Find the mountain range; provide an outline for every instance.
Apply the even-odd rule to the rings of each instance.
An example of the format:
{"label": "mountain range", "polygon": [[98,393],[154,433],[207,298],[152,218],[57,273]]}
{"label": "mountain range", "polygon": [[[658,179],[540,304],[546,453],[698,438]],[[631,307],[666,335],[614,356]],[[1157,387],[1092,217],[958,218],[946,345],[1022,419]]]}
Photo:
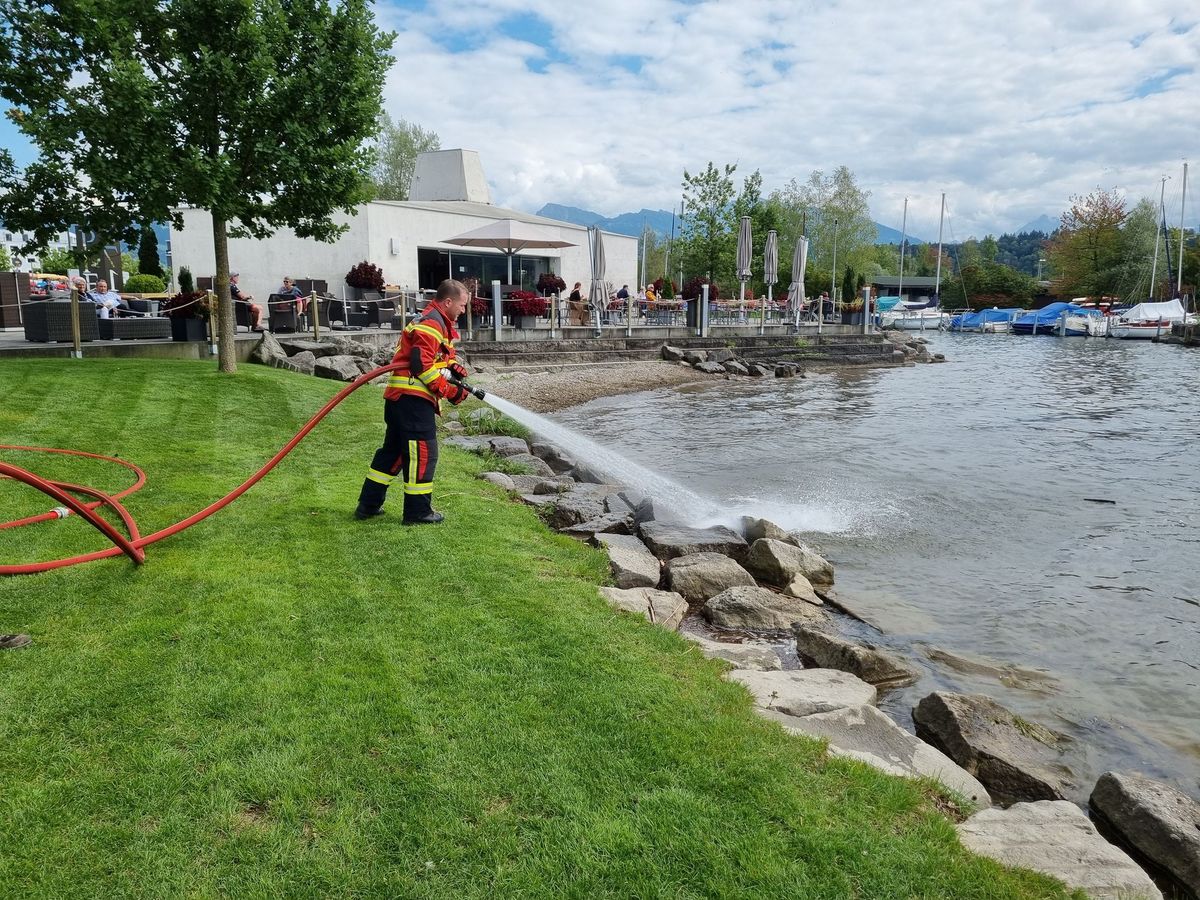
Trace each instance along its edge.
{"label": "mountain range", "polygon": [[[641,234],[644,226],[661,236],[670,236],[673,227],[678,228],[678,219],[671,211],[642,209],[638,212],[626,212],[614,217],[606,217],[590,210],[547,202],[536,214],[540,216],[584,226],[598,226],[604,230],[636,237]],[[1050,234],[1060,225],[1056,218],[1043,214],[1012,233],[1019,234],[1039,231]],[[877,231],[876,244],[900,244],[901,231],[875,221]],[[931,242],[910,234],[906,237],[909,244],[916,245]]]}

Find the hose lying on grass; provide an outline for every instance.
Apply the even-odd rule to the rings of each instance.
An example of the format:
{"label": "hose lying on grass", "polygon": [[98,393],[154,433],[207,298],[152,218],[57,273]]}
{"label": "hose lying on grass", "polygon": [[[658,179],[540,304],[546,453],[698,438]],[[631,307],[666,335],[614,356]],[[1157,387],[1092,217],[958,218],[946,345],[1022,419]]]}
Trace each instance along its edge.
{"label": "hose lying on grass", "polygon": [[[86,520],[113,542],[113,546],[103,550],[43,562],[14,565],[0,565],[0,576],[33,574],[124,554],[138,564],[145,562],[144,547],[174,535],[209,517],[234,501],[264,477],[305,438],[322,419],[348,396],[366,383],[403,365],[393,363],[365,373],[338,392],[264,465],[233,491],[182,521],[146,536],[141,536],[135,520],[120,501],[145,485],[146,476],[140,468],[124,460],[78,450],[32,447],[0,444],[0,450],[54,453],[96,459],[121,465],[135,473],[135,482],[120,492],[110,495],[91,487],[45,479],[24,468],[0,462],[0,478],[7,477],[34,487],[56,500],[61,505],[52,511],[16,520],[0,523],[0,530],[30,525],[75,514]],[[98,513],[99,507],[108,507],[119,516],[128,534],[128,538]],[[76,498],[74,493],[94,498],[85,502]]]}

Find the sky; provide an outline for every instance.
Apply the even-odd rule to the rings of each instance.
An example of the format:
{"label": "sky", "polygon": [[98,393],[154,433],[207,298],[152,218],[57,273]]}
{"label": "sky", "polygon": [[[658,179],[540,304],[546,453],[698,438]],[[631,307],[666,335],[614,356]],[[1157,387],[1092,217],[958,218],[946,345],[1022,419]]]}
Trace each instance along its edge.
{"label": "sky", "polygon": [[[1194,226],[1200,192],[1200,6],[1173,0],[1085,0],[883,4],[861,0],[587,0],[376,0],[379,24],[398,33],[384,94],[386,111],[438,133],[443,147],[479,150],[495,204],[532,212],[551,201],[608,214],[678,206],[682,174],[713,162],[738,164],[738,178],[759,168],[767,191],[844,164],[854,172],[878,222],[900,228],[904,198],[909,197],[909,233],[935,239],[941,191],[947,195],[947,239],[1010,231],[1046,213],[1056,219],[1073,195],[1117,187],[1131,199],[1157,195],[1165,174],[1168,218],[1177,222],[1183,159],[1192,158],[1187,221]],[[14,148],[19,162],[28,155],[7,122],[0,124],[0,144]]]}

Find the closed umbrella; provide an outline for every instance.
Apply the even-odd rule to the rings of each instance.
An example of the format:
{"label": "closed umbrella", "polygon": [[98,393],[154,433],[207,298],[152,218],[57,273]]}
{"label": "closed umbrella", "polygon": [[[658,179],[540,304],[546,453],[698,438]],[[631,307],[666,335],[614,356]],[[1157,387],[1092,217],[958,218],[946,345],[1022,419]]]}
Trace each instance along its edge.
{"label": "closed umbrella", "polygon": [[[764,279],[768,286],[768,307],[773,302],[773,285],[778,281],[778,238],[776,230],[769,230],[764,249]],[[760,334],[765,332],[766,307],[762,311],[762,318],[760,324]]]}
{"label": "closed umbrella", "polygon": [[793,256],[792,264],[791,281],[788,299],[793,308],[795,326],[799,326],[800,310],[804,303],[804,279],[806,270],[808,246],[808,239],[802,236],[797,241]]}
{"label": "closed umbrella", "polygon": [[608,294],[605,278],[606,268],[606,263],[601,230],[597,227],[588,229],[591,234],[591,285],[589,293],[589,302],[594,314],[598,334],[601,329],[601,316],[607,302]]}
{"label": "closed umbrella", "polygon": [[739,229],[738,236],[736,259],[736,274],[740,284],[740,301],[742,305],[742,314],[744,318],[745,284],[751,277],[752,247],[751,221],[749,216],[742,216]]}

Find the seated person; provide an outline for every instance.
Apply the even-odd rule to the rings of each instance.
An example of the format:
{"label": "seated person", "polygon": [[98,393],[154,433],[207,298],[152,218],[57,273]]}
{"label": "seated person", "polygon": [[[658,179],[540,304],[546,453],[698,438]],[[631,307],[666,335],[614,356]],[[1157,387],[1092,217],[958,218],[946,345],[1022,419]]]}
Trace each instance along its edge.
{"label": "seated person", "polygon": [[645,298],[647,302],[651,304],[656,303],[658,299],[657,294],[653,285],[647,285],[645,292]]}
{"label": "seated person", "polygon": [[239,273],[235,272],[230,274],[230,295],[232,303],[244,303],[249,311],[251,329],[255,331],[266,331],[265,327],[260,324],[262,312],[262,307],[252,302],[254,299],[253,295],[242,292],[238,286]]}
{"label": "seated person", "polygon": [[587,306],[582,297],[580,282],[576,282],[569,296],[568,305],[568,324],[574,326],[584,326],[588,324],[588,311]]}
{"label": "seated person", "polygon": [[292,297],[296,299],[296,306],[298,314],[304,314],[307,308],[308,300],[294,284],[290,277],[285,277],[281,285],[274,293],[280,297]]}
{"label": "seated person", "polygon": [[127,312],[129,308],[122,299],[118,293],[109,290],[106,280],[101,279],[96,282],[96,287],[85,295],[85,298],[96,304],[97,315],[102,319],[114,318],[114,313],[119,313],[123,310]]}
{"label": "seated person", "polygon": [[628,289],[628,285],[626,283],[617,293],[617,298],[622,301],[628,300],[630,293]]}

